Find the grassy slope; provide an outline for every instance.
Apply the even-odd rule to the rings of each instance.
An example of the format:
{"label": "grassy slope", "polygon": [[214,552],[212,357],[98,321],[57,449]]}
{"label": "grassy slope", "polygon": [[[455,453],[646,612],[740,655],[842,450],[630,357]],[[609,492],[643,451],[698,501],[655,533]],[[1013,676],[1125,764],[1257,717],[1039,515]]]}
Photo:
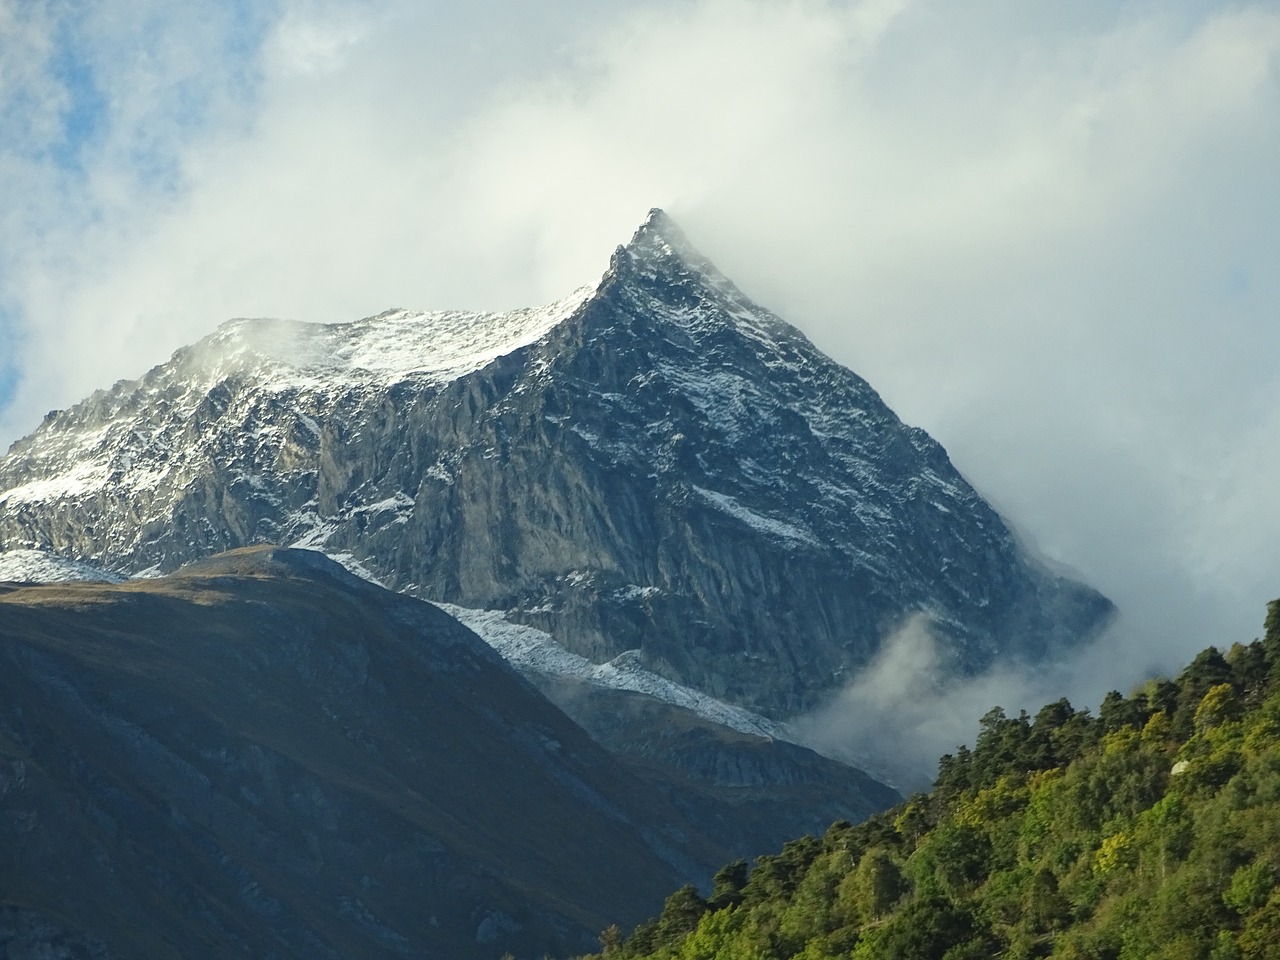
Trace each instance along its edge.
{"label": "grassy slope", "polygon": [[171,578],[120,585],[84,584],[0,590],[0,925],[43,923],[58,937],[103,943],[118,957],[408,956],[495,957],[503,950],[573,949],[583,931],[660,902],[663,891],[723,853],[688,830],[662,797],[620,767],[459,624],[430,607],[269,550],[251,550]]}

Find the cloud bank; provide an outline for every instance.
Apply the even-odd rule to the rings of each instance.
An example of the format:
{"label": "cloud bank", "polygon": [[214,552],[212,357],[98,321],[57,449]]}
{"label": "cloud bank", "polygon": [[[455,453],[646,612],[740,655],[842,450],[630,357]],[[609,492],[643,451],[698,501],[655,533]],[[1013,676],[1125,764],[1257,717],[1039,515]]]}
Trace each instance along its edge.
{"label": "cloud bank", "polygon": [[264,6],[228,0],[178,8],[153,0],[82,5],[0,0],[0,188],[9,201],[0,218],[0,439],[27,433],[46,410],[145,369],[234,315],[344,321],[392,307],[500,307],[550,300],[597,276],[650,206],[664,206],[726,274],[876,386],[900,415],[940,438],[962,470],[1051,561],[1069,566],[1116,601],[1124,614],[1097,680],[1077,682],[1082,698],[1152,669],[1173,669],[1201,646],[1253,638],[1266,600],[1280,593],[1280,519],[1271,486],[1280,466],[1280,322],[1280,187],[1280,12],[1271,4],[1078,4],[1052,11],[987,0],[961,6],[936,0],[668,0],[656,3],[526,5],[494,0],[466,5],[287,0]]}

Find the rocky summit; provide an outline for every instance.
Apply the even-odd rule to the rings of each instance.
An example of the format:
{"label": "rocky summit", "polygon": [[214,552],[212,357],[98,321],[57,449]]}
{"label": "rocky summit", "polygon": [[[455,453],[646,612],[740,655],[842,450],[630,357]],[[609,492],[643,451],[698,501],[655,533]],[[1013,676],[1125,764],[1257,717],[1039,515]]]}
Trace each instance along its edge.
{"label": "rocky summit", "polygon": [[616,660],[710,698],[778,718],[812,707],[855,675],[898,623],[923,612],[959,671],[979,671],[1001,658],[1035,658],[1094,633],[1112,608],[1096,591],[1051,573],[1022,550],[1003,520],[956,471],[938,442],[901,422],[866,382],[822,354],[796,329],[748,299],[691,246],[667,215],[655,209],[598,282],[548,307],[499,313],[393,311],[339,326],[237,319],[145,374],[50,415],[0,462],[0,549],[43,549],[124,574],[158,573],[233,547],[264,542],[319,548],[395,590],[489,615],[544,633],[561,651],[603,668]]}

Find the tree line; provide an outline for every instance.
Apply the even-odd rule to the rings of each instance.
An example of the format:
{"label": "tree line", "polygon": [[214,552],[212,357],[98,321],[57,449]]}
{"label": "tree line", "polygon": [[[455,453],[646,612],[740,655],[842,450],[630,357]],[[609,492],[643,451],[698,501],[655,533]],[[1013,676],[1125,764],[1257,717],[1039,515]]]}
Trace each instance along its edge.
{"label": "tree line", "polygon": [[669,896],[660,915],[625,934],[615,926],[602,933],[599,960],[973,960],[996,957],[1089,960],[1271,960],[1280,952],[1280,600],[1269,603],[1262,639],[1226,650],[1206,648],[1174,679],[1151,679],[1126,696],[1112,691],[1093,715],[1062,700],[1013,718],[997,707],[983,717],[975,743],[941,759],[934,788],[858,825],[837,821],[821,838],[805,837],[788,842],[778,854],[728,864],[716,874],[708,897],[689,885]]}

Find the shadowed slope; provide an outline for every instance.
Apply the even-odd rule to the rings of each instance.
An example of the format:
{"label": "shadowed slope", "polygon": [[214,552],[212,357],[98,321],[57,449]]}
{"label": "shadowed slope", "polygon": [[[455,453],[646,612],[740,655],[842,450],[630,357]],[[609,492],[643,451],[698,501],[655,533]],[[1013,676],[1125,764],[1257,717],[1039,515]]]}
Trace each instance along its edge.
{"label": "shadowed slope", "polygon": [[316,553],[257,548],[206,561],[162,580],[3,588],[0,606],[0,931],[37,945],[101,945],[111,957],[254,957],[497,956],[501,951],[576,950],[607,923],[652,911],[666,890],[701,872],[721,851],[698,838],[655,791],[633,778],[460,624],[434,608],[358,580]]}

